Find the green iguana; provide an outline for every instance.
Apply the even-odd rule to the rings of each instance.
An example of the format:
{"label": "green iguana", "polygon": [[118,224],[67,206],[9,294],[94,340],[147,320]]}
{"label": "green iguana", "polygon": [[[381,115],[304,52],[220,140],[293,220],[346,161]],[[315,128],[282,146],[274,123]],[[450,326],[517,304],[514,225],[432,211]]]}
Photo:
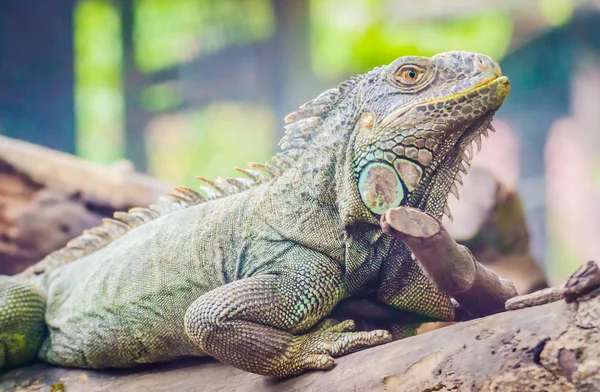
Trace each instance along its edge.
{"label": "green iguana", "polygon": [[[350,332],[355,324],[349,320],[333,325],[322,322],[342,299],[368,296],[388,306],[427,318],[453,320],[454,308],[450,298],[431,283],[402,243],[382,233],[378,219],[385,210],[402,205],[413,206],[441,218],[450,192],[455,192],[460,170],[466,172],[463,161],[470,161],[471,145],[487,133],[492,117],[510,92],[509,82],[493,59],[477,53],[449,52],[431,57],[401,57],[388,65],[351,79],[317,97],[286,117],[286,134],[280,142],[282,151],[273,158],[275,165],[251,164],[249,169],[237,169],[249,178],[200,180],[209,185],[200,193],[185,187],[175,188],[168,203],[116,213],[101,226],[88,230],[19,275],[0,279],[0,368],[8,368],[26,364],[36,357],[56,365],[87,368],[127,367],[142,363],[169,361],[177,357],[209,355],[241,369],[259,374],[286,377],[311,369],[330,369],[336,356],[393,340],[388,330]],[[414,333],[414,327],[389,325],[396,339]]]}

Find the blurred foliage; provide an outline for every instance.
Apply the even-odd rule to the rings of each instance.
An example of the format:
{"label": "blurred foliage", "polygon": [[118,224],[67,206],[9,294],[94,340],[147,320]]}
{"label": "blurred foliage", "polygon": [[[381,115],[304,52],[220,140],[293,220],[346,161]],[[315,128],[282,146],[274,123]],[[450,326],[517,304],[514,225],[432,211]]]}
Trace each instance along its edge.
{"label": "blurred foliage", "polygon": [[558,26],[562,25],[566,23],[572,18],[573,14],[573,7],[572,0],[539,0],[539,6],[543,16],[548,23],[553,26]]}
{"label": "blurred foliage", "polygon": [[181,104],[182,102],[181,95],[176,81],[171,81],[169,82],[157,83],[146,88],[141,92],[140,103],[143,109],[152,112],[159,112],[171,109]]}
{"label": "blurred foliage", "polygon": [[[250,104],[216,103],[206,108],[166,115],[159,114],[182,104],[177,82],[166,82],[147,87],[142,93],[140,104],[146,111],[159,115],[147,126],[148,171],[160,179],[195,186],[194,176],[201,175],[211,178],[216,176],[233,175],[235,166],[245,165],[248,161],[269,159],[274,146],[274,125],[270,111]],[[137,0],[134,4],[134,43],[136,63],[142,72],[152,73],[181,64],[233,44],[238,45],[269,38],[275,30],[275,18],[271,0]],[[253,132],[239,132],[251,123]]]}
{"label": "blurred foliage", "polygon": [[400,56],[411,55],[431,56],[439,52],[455,50],[475,51],[487,54],[496,59],[501,59],[508,49],[511,40],[513,23],[509,14],[497,11],[466,18],[448,20],[407,22],[399,23],[389,19],[384,13],[386,4],[391,2],[384,0],[310,0],[312,51],[312,63],[315,72],[322,77],[332,79],[344,75],[359,73],[387,63]]}
{"label": "blurred foliage", "polygon": [[[141,71],[151,73],[167,68],[220,49],[227,45],[267,39],[276,29],[271,0],[177,0],[135,0],[134,5],[134,45],[136,62]],[[119,10],[112,2],[104,0],[81,0],[76,6],[74,16],[75,57],[76,78],[77,154],[92,161],[103,163],[111,163],[123,157],[123,136],[124,110],[122,78],[122,34]],[[209,163],[206,167],[210,172],[216,159],[229,168],[270,155],[274,146],[273,126],[267,126],[272,115],[248,105],[246,111],[257,125],[252,140],[261,140],[261,145],[255,148],[254,156],[246,154],[249,143],[231,143],[227,150],[219,150],[220,135],[231,136],[239,126],[235,121],[244,110],[237,107],[223,119],[210,108],[197,112],[192,116],[188,113],[181,113],[180,129],[169,126],[170,133],[160,133],[170,147],[166,150],[154,139],[145,140],[152,160],[163,159],[160,166],[149,161],[150,172],[164,179],[191,178],[200,172],[205,165],[195,166],[198,162]],[[148,112],[159,113],[182,104],[176,81],[147,86],[140,97],[140,105]],[[204,149],[208,151],[222,151],[208,161],[191,159],[179,163],[177,157],[190,156]],[[168,161],[180,170],[171,172],[161,166],[166,161],[163,152],[169,153]],[[206,115],[220,120],[206,123],[201,120]],[[231,107],[226,105],[216,112],[225,114]],[[271,137],[261,138],[260,134],[271,134]],[[193,126],[202,126],[202,131],[197,130]]]}
{"label": "blurred foliage", "polygon": [[84,0],[77,3],[74,12],[75,88],[76,138],[76,154],[94,162],[111,163],[123,156],[123,135],[124,103],[122,89],[122,40],[120,14],[117,8],[109,2],[98,0]]}
{"label": "blurred foliage", "polygon": [[269,108],[256,105],[233,103],[215,103],[200,111],[190,110],[179,114],[159,116],[150,123],[147,129],[147,139],[149,154],[149,169],[157,178],[180,185],[185,185],[195,188],[200,184],[194,178],[198,175],[209,178],[224,177],[238,177],[243,175],[235,170],[236,166],[245,168],[247,162],[263,162],[269,161],[273,153],[272,149],[275,131],[275,118]]}
{"label": "blurred foliage", "polygon": [[185,62],[204,54],[216,51],[231,43],[240,44],[266,39],[273,34],[276,23],[271,1],[266,0],[135,0],[135,26],[134,30],[135,56],[139,68],[144,72],[153,72]]}

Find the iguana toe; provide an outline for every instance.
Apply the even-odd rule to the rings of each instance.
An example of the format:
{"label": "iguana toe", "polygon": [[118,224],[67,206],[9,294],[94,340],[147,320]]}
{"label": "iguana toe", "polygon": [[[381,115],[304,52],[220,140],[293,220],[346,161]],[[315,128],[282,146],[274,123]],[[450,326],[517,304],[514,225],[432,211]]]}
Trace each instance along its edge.
{"label": "iguana toe", "polygon": [[302,369],[310,370],[308,369],[317,370],[328,370],[333,368],[335,362],[334,358],[329,355],[325,354],[307,354],[303,359],[302,365]]}
{"label": "iguana toe", "polygon": [[382,330],[376,330],[368,332],[346,332],[354,327],[354,322],[351,320],[346,320],[326,330],[311,333],[297,337],[300,344],[295,346],[297,351],[284,366],[286,368],[284,372],[280,372],[286,377],[302,373],[303,371],[312,369],[327,370],[332,368],[334,364],[334,358],[342,356],[363,349],[387,343],[392,341],[392,336],[388,331]]}

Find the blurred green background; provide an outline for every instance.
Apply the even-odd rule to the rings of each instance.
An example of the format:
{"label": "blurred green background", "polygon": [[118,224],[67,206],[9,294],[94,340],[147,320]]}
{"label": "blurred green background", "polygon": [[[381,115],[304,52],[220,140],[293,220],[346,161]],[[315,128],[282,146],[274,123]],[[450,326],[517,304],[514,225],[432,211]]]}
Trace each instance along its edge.
{"label": "blurred green background", "polygon": [[498,60],[512,82],[513,92],[497,117],[498,134],[487,141],[476,163],[493,169],[503,180],[520,190],[527,213],[534,254],[541,260],[552,281],[559,281],[584,260],[600,256],[596,238],[600,233],[600,178],[598,154],[600,138],[600,1],[566,0],[454,0],[287,0],[56,0],[49,2],[30,0],[3,0],[0,6],[0,133],[76,154],[88,160],[108,164],[127,158],[139,169],[174,184],[195,186],[195,175],[210,177],[233,175],[235,167],[271,159],[283,130],[283,116],[298,106],[350,76],[367,71],[403,55],[433,55],[441,51],[462,50],[482,52]]}

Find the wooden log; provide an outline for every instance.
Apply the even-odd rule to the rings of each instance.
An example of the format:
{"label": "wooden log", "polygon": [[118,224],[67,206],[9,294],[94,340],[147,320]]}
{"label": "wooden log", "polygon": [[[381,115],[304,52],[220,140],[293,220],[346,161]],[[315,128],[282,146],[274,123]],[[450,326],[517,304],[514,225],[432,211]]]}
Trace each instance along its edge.
{"label": "wooden log", "polygon": [[571,294],[577,292],[578,296],[541,305],[497,314],[457,324],[420,335],[359,352],[337,359],[335,368],[326,372],[310,372],[294,378],[281,380],[250,374],[208,359],[190,359],[168,364],[144,366],[136,369],[100,371],[58,368],[40,364],[12,371],[0,377],[0,389],[19,391],[147,391],[254,391],[400,391],[404,392],[423,391],[599,391],[600,387],[600,292],[598,286],[598,267],[586,272],[586,280],[578,276],[577,291],[569,284],[565,285]]}
{"label": "wooden log", "polygon": [[13,274],[19,272],[65,244],[70,239],[78,235],[85,229],[98,225],[102,217],[109,216],[116,210],[125,210],[137,206],[145,206],[153,202],[168,189],[167,185],[149,176],[134,172],[125,162],[113,167],[92,163],[70,155],[6,137],[0,136],[0,274]]}

